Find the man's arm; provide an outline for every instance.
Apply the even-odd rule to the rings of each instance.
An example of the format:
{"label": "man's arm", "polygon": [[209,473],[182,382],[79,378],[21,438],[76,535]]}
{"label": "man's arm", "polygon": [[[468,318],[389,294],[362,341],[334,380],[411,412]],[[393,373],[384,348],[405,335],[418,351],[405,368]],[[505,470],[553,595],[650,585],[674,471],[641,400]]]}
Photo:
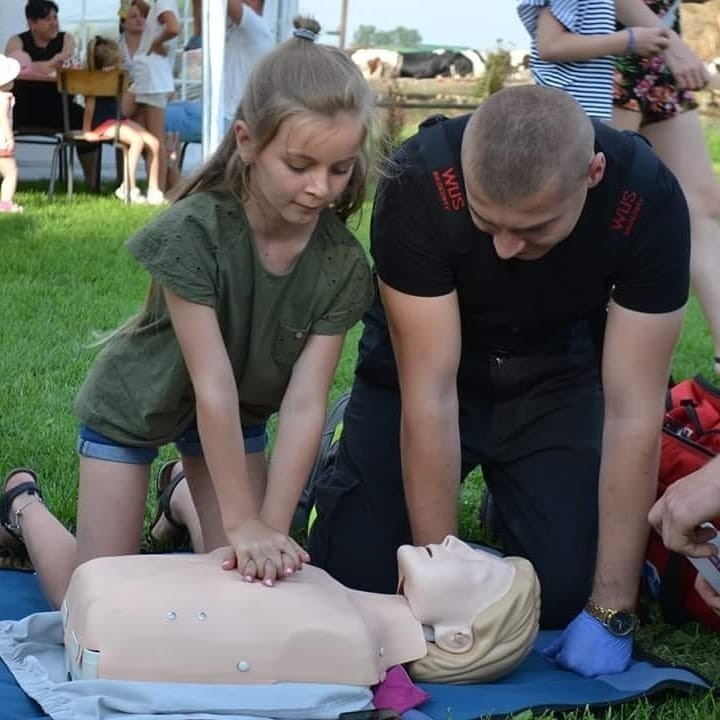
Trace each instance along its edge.
{"label": "man's arm", "polygon": [[404,487],[413,543],[418,544],[441,542],[447,534],[457,534],[457,513],[461,466],[458,402],[456,383],[460,356],[461,336],[458,300],[455,292],[437,297],[412,296],[396,290],[381,281],[380,290],[386,312],[398,370],[402,407],[400,439]]}
{"label": "man's arm", "polygon": [[599,531],[597,564],[591,598],[601,606],[616,609],[626,609],[635,607],[638,584],[648,533],[647,514],[656,493],[661,423],[664,411],[664,400],[672,353],[680,331],[685,309],[661,314],[638,313],[611,302],[608,313],[603,355],[603,384],[605,400],[605,414],[599,486]]}
{"label": "man's arm", "polygon": [[[696,90],[705,87],[709,81],[709,74],[703,62],[675,31],[669,29],[669,45],[664,54],[667,64],[680,85],[688,90]],[[650,10],[643,0],[615,0],[616,16],[618,21],[625,26],[661,27],[661,19]]]}

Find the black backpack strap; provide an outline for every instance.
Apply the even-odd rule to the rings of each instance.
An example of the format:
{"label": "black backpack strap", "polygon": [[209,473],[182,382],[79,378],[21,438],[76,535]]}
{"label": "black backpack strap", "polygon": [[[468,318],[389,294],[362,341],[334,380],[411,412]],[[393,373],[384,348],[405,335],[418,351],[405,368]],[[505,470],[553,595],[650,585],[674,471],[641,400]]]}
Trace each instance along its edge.
{"label": "black backpack strap", "polygon": [[[643,210],[643,190],[647,185],[647,178],[655,176],[658,164],[658,160],[654,153],[645,151],[645,147],[651,147],[649,142],[642,134],[632,131],[623,131],[623,135],[631,139],[633,156],[629,171],[614,201],[613,213],[609,220],[610,224],[608,228],[610,249],[606,256],[604,273],[605,277],[605,296],[609,299],[612,288],[614,271],[620,253]],[[607,312],[607,308],[603,306],[596,309],[588,320],[589,329],[596,351],[597,361],[601,363]],[[602,151],[602,136],[612,130],[602,123],[594,121],[596,137],[601,140],[600,148]]]}

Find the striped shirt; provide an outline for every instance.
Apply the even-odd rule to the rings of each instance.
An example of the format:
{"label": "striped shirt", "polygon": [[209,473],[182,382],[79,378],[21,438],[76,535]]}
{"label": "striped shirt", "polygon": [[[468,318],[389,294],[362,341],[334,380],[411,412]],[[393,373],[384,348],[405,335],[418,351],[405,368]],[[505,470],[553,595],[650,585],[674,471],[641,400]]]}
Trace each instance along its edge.
{"label": "striped shirt", "polygon": [[608,34],[615,31],[615,21],[614,0],[519,0],[518,15],[531,36],[531,70],[536,84],[562,89],[567,92],[579,102],[590,117],[606,120],[612,117],[612,100],[614,57],[609,55],[582,61],[554,62],[540,59],[537,48],[537,20],[541,8],[547,6],[554,17],[570,32],[583,35],[595,35]]}

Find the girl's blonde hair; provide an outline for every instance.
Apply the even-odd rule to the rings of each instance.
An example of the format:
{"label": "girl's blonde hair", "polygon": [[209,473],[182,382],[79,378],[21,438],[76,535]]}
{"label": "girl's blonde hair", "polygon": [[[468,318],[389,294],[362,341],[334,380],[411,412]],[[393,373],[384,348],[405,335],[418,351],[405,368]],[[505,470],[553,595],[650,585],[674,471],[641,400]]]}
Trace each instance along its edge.
{"label": "girl's blonde hair", "polygon": [[245,199],[248,192],[248,177],[252,167],[243,163],[237,148],[234,127],[236,120],[242,120],[247,124],[256,149],[260,151],[272,141],[284,120],[305,113],[313,113],[328,117],[344,112],[358,114],[365,132],[362,154],[356,163],[345,191],[334,203],[334,212],[343,220],[361,208],[366,195],[375,115],[374,95],[359,69],[346,53],[338,48],[316,43],[313,38],[320,32],[320,25],[313,18],[297,17],[293,23],[296,32],[293,37],[281,44],[257,63],[251,73],[231,127],[212,156],[181,188],[176,200],[197,191],[230,191]]}
{"label": "girl's blonde hair", "polygon": [[114,40],[97,35],[89,41],[86,50],[87,66],[89,70],[100,70],[119,66],[121,53],[119,44]]}
{"label": "girl's blonde hair", "polygon": [[[175,202],[190,194],[203,191],[230,192],[244,200],[249,192],[248,182],[251,165],[242,162],[235,138],[234,125],[237,120],[243,120],[249,128],[256,150],[260,151],[271,142],[286,119],[305,113],[314,113],[328,117],[344,112],[358,114],[365,132],[361,156],[355,164],[345,191],[334,203],[333,210],[343,221],[360,209],[366,196],[375,118],[374,94],[358,68],[346,53],[338,48],[315,43],[314,39],[321,29],[319,23],[312,18],[296,17],[293,22],[296,34],[276,48],[257,63],[249,76],[243,97],[234,117],[233,124],[214,153],[198,171],[186,181],[174,198]],[[159,285],[152,281],[143,311],[96,343],[101,344],[114,337],[137,326],[159,299]]]}

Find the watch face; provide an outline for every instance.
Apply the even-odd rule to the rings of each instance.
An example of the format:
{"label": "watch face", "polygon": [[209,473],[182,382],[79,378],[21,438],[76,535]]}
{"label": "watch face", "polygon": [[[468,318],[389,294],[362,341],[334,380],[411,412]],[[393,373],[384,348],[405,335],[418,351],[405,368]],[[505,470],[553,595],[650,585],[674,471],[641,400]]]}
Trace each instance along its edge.
{"label": "watch face", "polygon": [[616,611],[609,619],[607,623],[608,630],[617,636],[625,636],[633,632],[635,628],[636,622],[634,614],[628,611]]}

